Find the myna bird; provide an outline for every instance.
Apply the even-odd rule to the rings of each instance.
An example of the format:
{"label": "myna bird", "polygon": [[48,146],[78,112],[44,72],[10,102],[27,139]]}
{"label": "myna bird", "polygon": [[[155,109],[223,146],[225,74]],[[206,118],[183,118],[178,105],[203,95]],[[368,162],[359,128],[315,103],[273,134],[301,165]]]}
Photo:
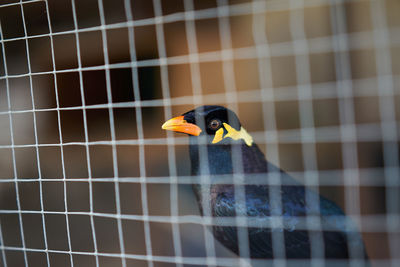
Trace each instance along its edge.
{"label": "myna bird", "polygon": [[[346,228],[349,221],[339,206],[326,198],[309,189],[280,169],[267,161],[264,155],[247,131],[243,128],[238,118],[234,112],[222,106],[202,106],[169,120],[162,125],[162,129],[188,134],[192,176],[209,175],[211,182],[209,186],[209,194],[205,196],[203,189],[205,185],[197,184],[193,186],[200,210],[203,214],[203,203],[209,203],[211,216],[216,217],[235,217],[238,210],[244,211],[244,216],[255,218],[261,222],[268,222],[272,216],[279,216],[282,222],[280,230],[271,226],[247,227],[250,258],[274,258],[274,246],[272,240],[273,231],[283,232],[284,252],[285,257],[289,259],[304,259],[311,258],[311,235],[319,231],[321,243],[317,244],[323,252],[325,259],[347,259],[355,257],[362,260],[367,258],[362,239],[357,231]],[[215,224],[213,228],[213,236],[226,247],[239,256],[238,234],[238,228],[234,226],[222,226]],[[241,202],[235,199],[235,187],[232,182],[228,184],[219,183],[213,184],[212,180],[221,175],[234,177],[234,173],[240,173],[244,178],[244,192],[245,200]],[[320,219],[321,228],[310,230],[301,226],[301,221],[305,221],[307,215],[313,215]],[[269,186],[267,182],[260,184],[251,181],[257,177],[268,180],[273,173],[278,174],[282,185]],[[271,194],[271,188],[275,188],[276,194]],[[280,196],[280,205],[275,204]],[[349,247],[356,248],[356,253]],[[201,157],[206,153],[205,159]],[[306,198],[306,192],[310,197]]]}

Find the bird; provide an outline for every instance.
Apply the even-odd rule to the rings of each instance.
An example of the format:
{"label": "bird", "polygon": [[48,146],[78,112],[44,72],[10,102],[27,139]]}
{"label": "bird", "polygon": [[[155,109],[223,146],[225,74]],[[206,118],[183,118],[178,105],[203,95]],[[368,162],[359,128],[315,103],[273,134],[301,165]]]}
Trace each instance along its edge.
{"label": "bird", "polygon": [[[287,259],[310,259],[312,255],[312,249],[318,248],[322,252],[325,259],[340,259],[344,260],[352,258],[364,259],[367,263],[368,258],[361,235],[353,228],[348,228],[349,222],[348,218],[337,204],[305,186],[280,168],[268,161],[249,133],[243,127],[237,115],[231,110],[223,106],[211,105],[207,105],[198,107],[179,116],[168,120],[162,125],[162,129],[189,135],[189,151],[191,167],[191,175],[195,176],[208,175],[210,183],[206,185],[201,184],[201,179],[192,186],[202,216],[206,210],[203,205],[208,205],[210,216],[215,217],[235,217],[238,213],[262,223],[258,225],[253,225],[246,227],[248,239],[248,256],[252,259],[272,259],[283,256]],[[240,227],[233,225],[219,225],[215,222],[212,226],[213,236],[223,245],[234,253],[240,256],[240,247],[238,233]],[[308,229],[301,226],[301,221],[311,214],[320,219],[320,228],[314,229]],[[244,184],[243,192],[244,196],[240,199],[236,196],[234,180],[238,175],[243,178]],[[273,242],[273,232],[280,233],[285,246],[277,246]],[[312,248],[311,236],[319,233],[320,243]],[[273,185],[268,185],[275,173],[281,184]],[[231,178],[228,182],[215,183],[220,176]],[[281,218],[281,225],[273,225],[272,218]],[[255,181],[260,178],[263,183]]]}

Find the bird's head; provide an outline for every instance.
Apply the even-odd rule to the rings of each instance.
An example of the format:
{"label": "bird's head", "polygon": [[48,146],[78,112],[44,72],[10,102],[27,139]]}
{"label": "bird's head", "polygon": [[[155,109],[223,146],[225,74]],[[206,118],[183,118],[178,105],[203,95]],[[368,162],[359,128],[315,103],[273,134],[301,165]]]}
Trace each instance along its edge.
{"label": "bird's head", "polygon": [[253,139],[241,125],[239,119],[233,111],[221,106],[214,106],[206,105],[187,112],[177,117],[171,119],[167,121],[162,125],[162,129],[185,133],[192,136],[206,136],[211,144],[220,144],[244,141],[248,146],[252,146],[253,142]]}

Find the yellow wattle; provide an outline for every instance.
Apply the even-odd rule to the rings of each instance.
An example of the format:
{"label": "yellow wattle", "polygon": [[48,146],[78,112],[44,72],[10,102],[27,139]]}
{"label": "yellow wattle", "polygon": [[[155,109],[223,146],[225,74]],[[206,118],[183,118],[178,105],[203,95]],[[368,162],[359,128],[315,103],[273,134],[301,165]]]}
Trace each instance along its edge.
{"label": "yellow wattle", "polygon": [[216,131],[215,136],[212,142],[214,144],[220,142],[223,138],[224,131],[223,128],[220,128],[220,129]]}
{"label": "yellow wattle", "polygon": [[[248,146],[251,146],[253,142],[253,139],[242,126],[239,132],[228,124],[227,123],[223,123],[224,126],[228,133],[222,138],[226,138],[229,137],[235,140],[243,139]],[[219,131],[218,129],[217,133]]]}

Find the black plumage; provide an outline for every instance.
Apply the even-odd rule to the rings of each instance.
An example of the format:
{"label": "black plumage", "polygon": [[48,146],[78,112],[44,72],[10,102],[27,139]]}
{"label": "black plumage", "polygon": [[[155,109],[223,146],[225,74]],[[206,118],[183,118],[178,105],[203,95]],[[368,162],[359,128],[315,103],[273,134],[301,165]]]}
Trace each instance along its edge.
{"label": "black plumage", "polygon": [[[163,128],[180,132],[189,133],[190,143],[189,147],[192,175],[210,175],[211,180],[217,179],[219,175],[231,176],[235,173],[243,173],[246,184],[244,188],[245,199],[243,203],[235,200],[235,189],[233,184],[210,184],[208,196],[203,193],[205,185],[197,184],[193,186],[201,212],[203,213],[203,203],[209,203],[212,217],[234,217],[239,209],[248,217],[254,217],[267,223],[272,215],[282,218],[283,228],[265,227],[248,227],[248,233],[250,258],[275,258],[271,232],[276,231],[283,232],[284,246],[284,256],[289,259],[306,259],[311,257],[310,236],[318,232],[308,230],[303,228],[299,229],[300,221],[307,215],[317,215],[321,220],[322,229],[326,227],[319,235],[322,240],[324,256],[329,259],[349,259],[349,246],[356,248],[357,255],[351,255],[360,259],[367,259],[361,237],[356,231],[350,232],[346,230],[346,217],[341,209],[333,202],[306,188],[283,171],[266,160],[264,155],[252,139],[242,127],[235,113],[221,106],[203,106],[185,113],[180,118],[186,126],[178,128],[178,122],[164,124]],[[212,229],[214,237],[226,247],[235,253],[239,255],[238,227],[213,225]],[[270,179],[268,174],[277,174],[283,185],[271,186],[251,183],[251,179],[259,178]],[[197,132],[187,130],[187,124],[192,127],[195,125],[199,128]],[[277,195],[281,201],[281,205],[277,205]],[[315,200],[306,202],[306,191],[309,196],[308,200]],[[200,158],[206,153],[206,160]]]}

